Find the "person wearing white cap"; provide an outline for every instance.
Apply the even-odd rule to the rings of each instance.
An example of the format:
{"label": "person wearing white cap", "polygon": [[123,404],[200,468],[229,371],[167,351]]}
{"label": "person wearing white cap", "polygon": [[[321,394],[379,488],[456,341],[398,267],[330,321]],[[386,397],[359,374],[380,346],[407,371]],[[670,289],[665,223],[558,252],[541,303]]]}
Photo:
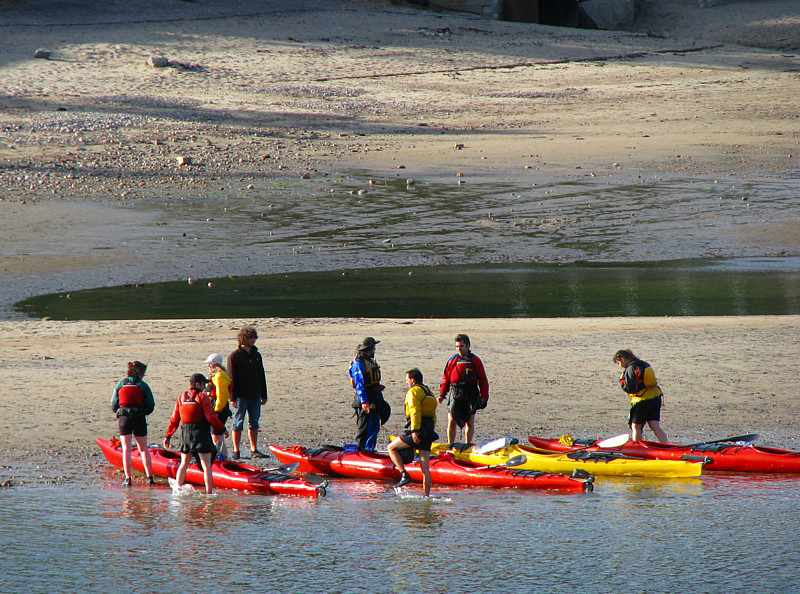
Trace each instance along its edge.
{"label": "person wearing white cap", "polygon": [[231,390],[231,379],[223,364],[223,357],[219,354],[214,353],[209,355],[205,361],[209,369],[209,383],[207,388],[215,405],[214,410],[222,423],[224,430],[212,429],[212,435],[213,441],[219,452],[218,459],[225,460],[228,456],[225,440],[229,432],[223,426],[233,414],[229,406],[229,401]]}

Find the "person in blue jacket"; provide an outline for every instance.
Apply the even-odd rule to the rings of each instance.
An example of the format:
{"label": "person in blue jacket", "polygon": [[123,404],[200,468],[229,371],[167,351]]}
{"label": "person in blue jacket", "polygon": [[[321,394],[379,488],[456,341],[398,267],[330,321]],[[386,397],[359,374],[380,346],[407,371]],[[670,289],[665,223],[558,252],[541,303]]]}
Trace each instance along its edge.
{"label": "person in blue jacket", "polygon": [[357,347],[356,353],[349,369],[349,374],[355,393],[353,404],[357,425],[356,443],[360,449],[375,450],[381,425],[387,421],[391,413],[391,409],[384,399],[383,394],[385,387],[380,383],[381,377],[380,366],[375,360],[376,345],[380,342],[371,337],[365,337]]}

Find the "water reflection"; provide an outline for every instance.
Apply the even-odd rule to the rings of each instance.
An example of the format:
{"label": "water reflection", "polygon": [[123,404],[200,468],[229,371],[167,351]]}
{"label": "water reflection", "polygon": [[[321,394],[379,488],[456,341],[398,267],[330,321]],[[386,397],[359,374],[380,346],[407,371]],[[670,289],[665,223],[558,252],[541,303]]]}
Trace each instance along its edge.
{"label": "water reflection", "polygon": [[[177,494],[172,491],[168,509],[171,521],[195,527],[223,532],[227,531],[228,520],[242,510],[242,505],[239,497],[221,497],[217,495],[206,495],[201,490],[194,493]],[[264,523],[268,521],[270,516],[271,500],[265,498],[264,505],[259,506],[261,512],[258,516],[259,522]]]}
{"label": "water reflection", "polygon": [[116,495],[112,497],[102,497],[101,502],[102,517],[110,518],[116,516],[131,521],[146,535],[159,528],[159,523],[157,519],[163,517],[167,509],[167,503],[162,499],[154,499],[148,490],[138,489],[129,489],[123,492],[121,500]]}

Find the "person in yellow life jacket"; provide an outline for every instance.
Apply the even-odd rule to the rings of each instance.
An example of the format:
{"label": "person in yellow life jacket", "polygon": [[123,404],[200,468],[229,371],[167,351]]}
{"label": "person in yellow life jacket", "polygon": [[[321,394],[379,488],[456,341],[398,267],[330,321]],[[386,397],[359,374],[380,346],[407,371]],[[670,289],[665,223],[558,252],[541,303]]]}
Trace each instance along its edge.
{"label": "person in yellow life jacket", "polygon": [[141,457],[147,480],[150,485],[156,484],[153,477],[150,452],[147,443],[147,424],[146,417],[153,412],[155,405],[153,394],[148,384],[142,380],[146,372],[147,366],[139,360],[127,363],[127,376],[119,381],[114,391],[111,401],[111,406],[116,415],[118,422],[122,452],[123,470],[125,478],[123,486],[132,486],[132,438],[136,441]]}
{"label": "person in yellow life jacket", "polygon": [[225,442],[228,432],[224,425],[233,416],[229,404],[232,381],[223,364],[223,357],[219,354],[214,353],[209,355],[206,361],[209,371],[209,382],[205,388],[214,403],[214,410],[223,425],[223,429],[212,429],[212,439],[219,453],[217,458],[221,461],[227,459],[228,454]]}
{"label": "person in yellow life jacket", "polygon": [[635,441],[642,439],[644,426],[646,422],[660,442],[667,443],[668,439],[660,424],[660,415],[663,393],[657,383],[653,369],[647,362],[641,360],[630,350],[618,350],[612,360],[623,370],[619,379],[622,390],[631,397],[631,407],[628,421],[631,428],[631,439]]}
{"label": "person in yellow life jacket", "polygon": [[425,496],[429,496],[431,488],[431,478],[429,465],[431,444],[440,437],[435,431],[436,411],[438,401],[431,391],[423,382],[423,375],[419,369],[414,368],[406,372],[406,382],[409,387],[405,397],[406,430],[403,436],[395,438],[388,446],[389,455],[395,465],[401,472],[401,478],[394,488],[399,488],[412,481],[405,468],[402,450],[411,450],[411,456],[406,458],[406,462],[413,459],[413,450],[419,450],[419,462],[423,475],[423,487]]}
{"label": "person in yellow life jacket", "polygon": [[181,461],[176,476],[179,487],[185,483],[186,470],[193,454],[198,454],[204,474],[206,493],[211,494],[213,490],[212,467],[212,455],[217,454],[211,438],[211,428],[225,429],[214,410],[213,402],[203,390],[208,382],[203,374],[195,373],[189,378],[190,389],[179,396],[176,401],[174,410],[171,416],[163,445],[169,449],[171,436],[181,427],[181,444],[178,449],[181,455]]}

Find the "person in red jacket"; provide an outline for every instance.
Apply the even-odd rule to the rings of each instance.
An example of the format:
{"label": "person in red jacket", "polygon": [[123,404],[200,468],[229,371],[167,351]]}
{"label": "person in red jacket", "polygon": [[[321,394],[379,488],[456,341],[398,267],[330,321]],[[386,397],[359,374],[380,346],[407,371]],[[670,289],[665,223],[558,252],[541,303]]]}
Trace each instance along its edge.
{"label": "person in red jacket", "polygon": [[215,412],[213,402],[204,391],[207,381],[203,374],[195,373],[189,378],[190,389],[177,398],[164,441],[164,446],[169,449],[171,436],[181,427],[181,444],[178,450],[181,455],[181,461],[176,476],[179,487],[184,484],[189,461],[194,453],[199,456],[204,475],[206,493],[211,494],[213,490],[213,482],[211,469],[212,455],[216,454],[216,448],[212,442],[211,427],[221,431],[224,426]]}
{"label": "person in red jacket", "polygon": [[470,351],[470,338],[465,334],[458,334],[455,338],[455,347],[457,352],[447,361],[440,386],[439,404],[443,402],[450,391],[448,422],[447,426],[448,442],[453,443],[456,437],[457,429],[466,427],[465,434],[465,443],[472,443],[475,430],[474,420],[476,411],[487,407],[489,395],[489,385],[483,363],[480,358]]}

